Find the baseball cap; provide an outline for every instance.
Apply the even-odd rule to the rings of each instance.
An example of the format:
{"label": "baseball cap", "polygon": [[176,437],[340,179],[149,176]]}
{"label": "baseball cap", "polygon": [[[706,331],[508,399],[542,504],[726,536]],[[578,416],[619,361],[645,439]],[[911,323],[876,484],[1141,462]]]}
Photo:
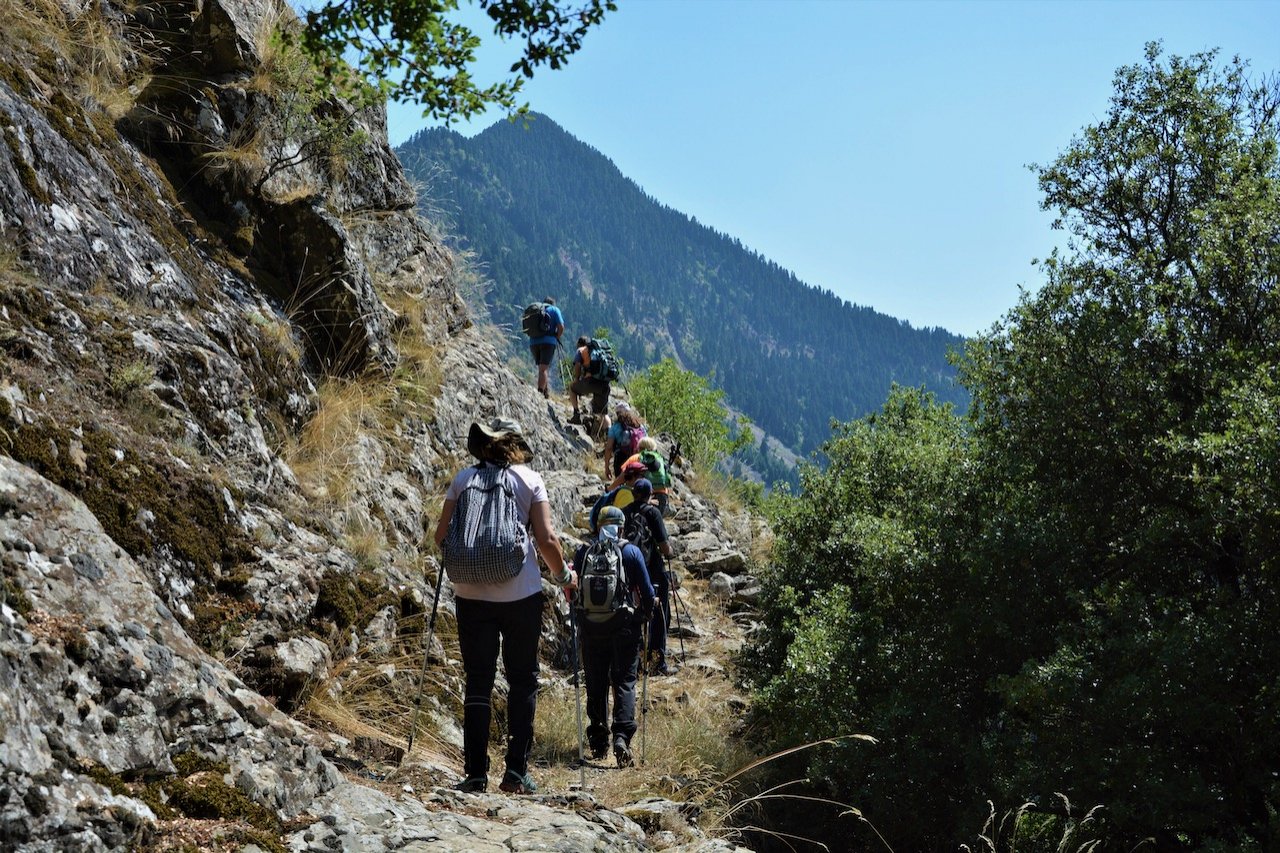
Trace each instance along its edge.
{"label": "baseball cap", "polygon": [[600,538],[614,540],[619,539],[619,528],[625,521],[625,515],[620,508],[611,505],[602,508],[597,517],[597,524]]}
{"label": "baseball cap", "polygon": [[636,501],[646,502],[652,494],[652,483],[647,479],[643,477],[634,481],[631,486],[633,496]]}

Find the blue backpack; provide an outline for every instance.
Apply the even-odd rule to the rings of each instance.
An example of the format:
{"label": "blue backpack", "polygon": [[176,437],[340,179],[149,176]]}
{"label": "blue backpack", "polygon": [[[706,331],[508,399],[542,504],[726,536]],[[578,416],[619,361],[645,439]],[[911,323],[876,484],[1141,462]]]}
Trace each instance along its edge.
{"label": "blue backpack", "polygon": [[619,378],[620,372],[618,362],[610,342],[606,339],[591,338],[588,343],[588,360],[587,371],[589,375],[597,379],[610,382],[615,381]]}

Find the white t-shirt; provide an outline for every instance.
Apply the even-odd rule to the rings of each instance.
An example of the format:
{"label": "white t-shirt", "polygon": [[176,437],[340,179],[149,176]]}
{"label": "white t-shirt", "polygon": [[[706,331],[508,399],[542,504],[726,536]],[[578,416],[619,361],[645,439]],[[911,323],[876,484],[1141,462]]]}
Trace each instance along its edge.
{"label": "white t-shirt", "polygon": [[[517,601],[541,592],[542,586],[533,535],[531,530],[526,543],[524,564],[520,573],[510,580],[499,584],[484,584],[454,583],[455,595],[460,598],[496,602]],[[508,479],[513,488],[521,521],[528,525],[532,504],[549,501],[542,476],[525,465],[513,465],[508,468]],[[455,476],[446,493],[446,501],[456,501],[477,469],[473,466],[464,469]]]}

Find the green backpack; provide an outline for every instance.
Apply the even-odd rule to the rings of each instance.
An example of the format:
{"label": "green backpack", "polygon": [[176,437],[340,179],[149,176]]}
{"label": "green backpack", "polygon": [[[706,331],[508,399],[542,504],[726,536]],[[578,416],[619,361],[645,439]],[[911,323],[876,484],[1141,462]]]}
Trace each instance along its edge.
{"label": "green backpack", "polygon": [[654,450],[645,450],[640,452],[639,459],[648,469],[648,473],[645,475],[655,489],[670,487],[671,480],[666,463],[662,456]]}

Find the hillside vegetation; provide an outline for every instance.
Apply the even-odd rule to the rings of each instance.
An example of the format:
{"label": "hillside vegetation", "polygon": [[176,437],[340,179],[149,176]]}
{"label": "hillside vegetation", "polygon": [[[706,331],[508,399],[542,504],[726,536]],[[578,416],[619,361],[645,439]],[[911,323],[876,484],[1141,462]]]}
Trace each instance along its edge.
{"label": "hillside vegetation", "polygon": [[[780,746],[860,730],[881,740],[825,747],[794,772],[815,780],[817,792],[853,801],[897,850],[953,850],[958,842],[998,851],[1267,851],[1280,849],[1280,633],[1280,303],[1280,159],[1277,155],[1280,97],[1275,78],[1251,78],[1238,60],[1221,65],[1213,54],[1165,58],[1151,45],[1145,62],[1118,70],[1110,110],[1038,173],[1046,207],[1057,212],[1078,249],[1047,262],[1048,286],[1021,301],[1002,325],[969,345],[961,375],[975,402],[965,417],[914,391],[901,391],[871,418],[842,426],[825,447],[830,467],[805,473],[803,494],[786,502],[778,518],[777,568],[766,579],[767,624],[749,654],[764,721]],[[782,825],[811,827],[835,820],[808,807],[778,812]]]}
{"label": "hillside vegetation", "polygon": [[884,401],[892,383],[927,387],[943,399],[963,405],[966,395],[955,384],[946,356],[962,339],[941,329],[919,329],[800,282],[794,275],[738,242],[649,197],[605,156],[571,136],[544,115],[532,115],[527,123],[498,122],[470,140],[443,127],[422,131],[397,149],[408,173],[425,185],[423,203],[447,220],[463,247],[475,253],[493,287],[487,296],[494,323],[518,328],[519,311],[528,302],[551,294],[563,309],[573,337],[601,327],[613,330],[615,347],[629,364],[640,369],[669,356],[726,390],[729,403],[786,445],[804,454],[828,437],[831,418],[846,420],[872,412]]}

